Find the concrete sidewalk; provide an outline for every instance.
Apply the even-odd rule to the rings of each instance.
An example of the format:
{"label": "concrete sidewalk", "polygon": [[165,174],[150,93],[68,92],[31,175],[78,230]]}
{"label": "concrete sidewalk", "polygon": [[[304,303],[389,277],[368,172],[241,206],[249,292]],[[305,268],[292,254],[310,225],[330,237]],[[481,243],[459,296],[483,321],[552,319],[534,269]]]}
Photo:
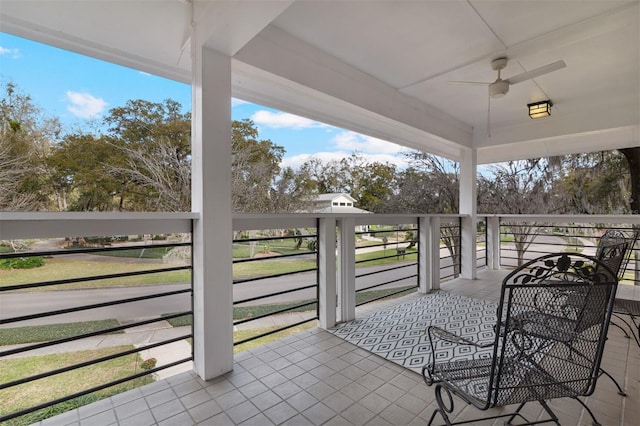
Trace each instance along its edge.
{"label": "concrete sidewalk", "polygon": [[[4,357],[4,359],[22,358],[52,354],[95,350],[119,346],[133,346],[137,348],[185,335],[191,332],[191,326],[173,327],[165,320],[126,329],[125,333],[96,336],[28,351]],[[139,356],[144,360],[155,357],[158,366],[165,365],[188,357],[191,353],[191,344],[185,340],[180,340],[172,343],[141,351]],[[291,313],[273,316],[256,320],[234,327],[234,330],[244,330],[290,324],[308,319],[310,314]],[[155,375],[157,380],[163,379],[185,371],[189,371],[193,369],[192,361],[156,372]],[[0,352],[22,347],[29,346],[30,344],[0,346]],[[150,318],[139,318],[128,321],[135,322],[145,320]]]}

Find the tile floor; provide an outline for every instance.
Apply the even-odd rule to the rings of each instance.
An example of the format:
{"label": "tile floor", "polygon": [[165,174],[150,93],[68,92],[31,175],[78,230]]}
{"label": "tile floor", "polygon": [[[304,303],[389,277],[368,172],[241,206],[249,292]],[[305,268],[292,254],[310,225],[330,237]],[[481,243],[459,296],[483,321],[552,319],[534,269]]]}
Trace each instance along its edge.
{"label": "tile floor", "polygon": [[[41,425],[193,425],[398,425],[426,424],[435,406],[433,389],[424,384],[420,375],[381,358],[320,329],[312,329],[236,355],[234,371],[210,381],[203,381],[190,371],[80,408],[44,421]],[[606,377],[601,378],[594,394],[585,400],[603,425],[640,425],[640,348],[617,329],[611,327],[603,367],[617,379],[629,394],[626,398],[616,394],[614,384]],[[474,281],[459,279],[442,285],[443,290],[494,301],[497,297],[502,271],[482,271]],[[588,425],[591,420],[578,403],[570,400],[554,400],[549,403],[565,425]],[[482,413],[457,401],[455,412],[459,421]],[[542,410],[535,404],[530,404],[524,411],[534,420]],[[364,315],[377,305],[361,310],[357,315]]]}

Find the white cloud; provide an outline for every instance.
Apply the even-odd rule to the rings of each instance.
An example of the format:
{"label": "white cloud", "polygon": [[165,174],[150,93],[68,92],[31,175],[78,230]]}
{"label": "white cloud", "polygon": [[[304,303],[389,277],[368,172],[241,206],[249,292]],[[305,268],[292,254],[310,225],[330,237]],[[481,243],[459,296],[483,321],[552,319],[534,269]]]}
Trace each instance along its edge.
{"label": "white cloud", "polygon": [[389,142],[376,138],[359,134],[351,131],[345,131],[338,134],[333,138],[332,142],[334,142],[337,148],[341,150],[354,151],[364,153],[381,154],[379,153],[392,154],[397,154],[403,151],[407,151],[408,148]]}
{"label": "white cloud", "polygon": [[0,46],[0,56],[4,56],[5,55],[10,56],[15,59],[21,57],[21,55],[19,49],[15,49],[7,48]]}
{"label": "white cloud", "polygon": [[315,128],[330,127],[330,126],[288,113],[280,112],[275,113],[265,110],[261,110],[256,112],[251,116],[251,120],[258,124],[273,128],[289,128],[299,130],[309,128]]}
{"label": "white cloud", "polygon": [[94,96],[88,93],[82,93],[70,91],[66,91],[67,100],[71,103],[67,107],[68,111],[77,116],[83,118],[90,118],[100,116],[100,115],[108,104],[103,99],[94,97]]}

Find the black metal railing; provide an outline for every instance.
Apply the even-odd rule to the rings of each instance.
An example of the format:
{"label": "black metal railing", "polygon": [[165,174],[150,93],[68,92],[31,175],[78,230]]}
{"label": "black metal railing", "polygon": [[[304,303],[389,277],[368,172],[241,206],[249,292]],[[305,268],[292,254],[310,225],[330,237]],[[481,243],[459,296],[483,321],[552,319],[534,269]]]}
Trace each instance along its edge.
{"label": "black metal railing", "polygon": [[366,226],[367,230],[359,230],[355,231],[356,239],[361,243],[356,245],[356,276],[356,307],[361,305],[415,291],[418,286],[419,230],[418,225],[408,224],[401,224],[397,225],[377,226],[372,225]]}
{"label": "black metal railing", "polygon": [[[501,246],[501,266],[514,267],[528,260],[553,252],[576,252],[594,256],[599,238],[606,229],[618,230],[629,237],[633,236],[634,230],[630,225],[612,224],[576,223],[520,222],[512,218],[501,220],[500,228]],[[640,243],[636,240],[622,282],[640,284]]]}
{"label": "black metal railing", "polygon": [[480,268],[488,266],[487,249],[488,232],[487,227],[486,218],[480,218],[476,226],[476,267]]}
{"label": "black metal railing", "polygon": [[240,345],[310,323],[319,318],[318,236],[316,228],[272,229],[266,229],[251,231],[243,231],[240,237],[233,240],[234,254],[233,264],[234,270],[233,284],[234,288],[234,346]]}
{"label": "black metal railing", "polygon": [[[37,421],[55,412],[59,412],[133,388],[154,380],[153,374],[194,360],[192,349],[171,358],[143,358],[155,349],[193,337],[193,296],[191,247],[191,233],[145,239],[140,242],[123,241],[126,237],[106,237],[44,240],[49,245],[43,249],[25,244],[22,251],[0,254],[0,267],[5,270],[0,286],[0,364],[17,372],[0,384],[0,423],[14,419],[29,423]],[[144,328],[171,330],[162,337],[140,339],[137,333]],[[33,395],[36,389],[50,389],[38,394],[38,398],[23,398],[15,395]],[[111,364],[123,366],[101,378],[100,369],[115,370]],[[92,339],[101,338],[100,351]],[[112,345],[107,342],[110,337],[116,341]]]}
{"label": "black metal railing", "polygon": [[440,257],[440,280],[445,281],[451,279],[456,278],[460,275],[462,266],[461,257],[461,218],[450,222],[442,221],[440,228],[440,246],[441,250],[446,249],[446,255]]}

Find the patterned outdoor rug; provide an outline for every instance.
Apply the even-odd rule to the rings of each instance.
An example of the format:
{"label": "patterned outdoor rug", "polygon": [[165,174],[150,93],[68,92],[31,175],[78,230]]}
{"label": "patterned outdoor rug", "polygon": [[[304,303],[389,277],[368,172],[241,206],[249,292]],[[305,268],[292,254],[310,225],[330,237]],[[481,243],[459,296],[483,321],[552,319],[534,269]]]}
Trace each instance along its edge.
{"label": "patterned outdoor rug", "polygon": [[[367,317],[340,324],[329,331],[335,335],[366,350],[420,373],[422,366],[428,363],[431,357],[431,348],[426,330],[429,325],[437,325],[460,336],[479,342],[491,341],[494,337],[493,326],[496,321],[496,303],[466,297],[443,291],[439,291],[424,296],[412,301],[399,304],[374,313]],[[439,340],[436,344],[436,355],[439,359],[466,358],[478,358],[491,356],[492,348],[478,349],[469,345],[455,345]]]}

